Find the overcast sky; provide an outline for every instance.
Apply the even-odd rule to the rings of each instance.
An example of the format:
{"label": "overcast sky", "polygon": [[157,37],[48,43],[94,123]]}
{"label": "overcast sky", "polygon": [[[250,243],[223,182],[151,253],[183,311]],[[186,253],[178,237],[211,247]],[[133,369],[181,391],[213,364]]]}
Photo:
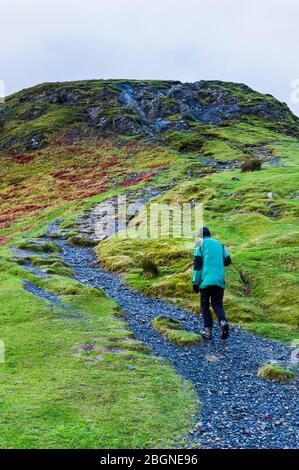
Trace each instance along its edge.
{"label": "overcast sky", "polygon": [[298,55],[299,33],[298,21],[299,15],[299,0],[0,0],[0,79],[5,81],[7,94],[42,82],[102,78],[169,79],[185,81],[195,81],[203,79],[218,79],[228,81],[242,82],[261,92],[270,93],[286,103],[299,115],[299,103],[292,102],[292,80],[299,90],[299,62]]}

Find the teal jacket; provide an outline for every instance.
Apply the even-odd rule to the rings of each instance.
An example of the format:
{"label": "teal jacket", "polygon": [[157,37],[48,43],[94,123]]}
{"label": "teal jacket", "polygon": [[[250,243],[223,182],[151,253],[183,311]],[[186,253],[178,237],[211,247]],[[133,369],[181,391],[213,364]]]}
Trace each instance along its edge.
{"label": "teal jacket", "polygon": [[192,280],[192,284],[199,285],[201,289],[211,286],[219,286],[225,289],[225,273],[224,266],[231,264],[231,259],[229,254],[220,241],[214,239],[210,237],[205,237],[199,245],[194,248],[194,266]]}

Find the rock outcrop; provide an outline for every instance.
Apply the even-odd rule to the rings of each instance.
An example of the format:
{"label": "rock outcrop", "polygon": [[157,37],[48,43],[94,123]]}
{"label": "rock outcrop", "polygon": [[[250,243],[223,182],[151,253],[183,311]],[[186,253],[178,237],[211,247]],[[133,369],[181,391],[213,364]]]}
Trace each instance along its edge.
{"label": "rock outcrop", "polygon": [[20,92],[8,97],[5,104],[0,106],[0,149],[13,148],[35,149],[48,143],[52,135],[65,129],[77,136],[119,134],[129,136],[144,136],[160,140],[162,133],[171,131],[200,132],[200,126],[222,126],[233,120],[247,120],[251,118],[257,118],[273,125],[273,130],[299,136],[299,119],[291,113],[287,105],[278,101],[270,95],[263,95],[254,91],[246,85],[217,81],[200,81],[193,83],[182,83],[175,81],[145,81],[95,80],[93,81],[43,84]]}

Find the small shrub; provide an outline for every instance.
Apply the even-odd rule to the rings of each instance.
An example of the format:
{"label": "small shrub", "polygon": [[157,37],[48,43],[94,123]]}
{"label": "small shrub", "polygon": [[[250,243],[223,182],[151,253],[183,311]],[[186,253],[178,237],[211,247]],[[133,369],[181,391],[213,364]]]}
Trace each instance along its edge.
{"label": "small shrub", "polygon": [[147,257],[143,257],[141,261],[141,265],[143,272],[144,277],[147,278],[155,277],[159,275],[159,269],[155,262],[149,258]]}
{"label": "small shrub", "polygon": [[283,384],[289,383],[294,381],[296,376],[295,372],[288,370],[285,369],[277,365],[269,363],[265,363],[258,371],[258,376],[262,378],[270,381],[277,382]]}
{"label": "small shrub", "polygon": [[241,169],[242,172],[250,172],[257,171],[261,170],[262,163],[260,160],[254,159],[247,159],[249,160],[245,160],[242,164]]}

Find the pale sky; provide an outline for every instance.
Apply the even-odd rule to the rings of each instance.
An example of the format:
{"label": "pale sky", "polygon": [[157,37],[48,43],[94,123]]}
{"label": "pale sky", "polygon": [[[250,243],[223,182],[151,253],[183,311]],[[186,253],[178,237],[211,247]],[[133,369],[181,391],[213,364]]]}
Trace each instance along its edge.
{"label": "pale sky", "polygon": [[0,80],[5,80],[6,94],[43,82],[105,78],[170,79],[190,82],[205,79],[213,79],[242,82],[261,92],[272,94],[289,105],[295,113],[299,116],[299,103],[292,102],[292,80],[299,87],[299,62],[298,55],[299,33],[298,21],[299,15],[299,0],[0,0]]}

